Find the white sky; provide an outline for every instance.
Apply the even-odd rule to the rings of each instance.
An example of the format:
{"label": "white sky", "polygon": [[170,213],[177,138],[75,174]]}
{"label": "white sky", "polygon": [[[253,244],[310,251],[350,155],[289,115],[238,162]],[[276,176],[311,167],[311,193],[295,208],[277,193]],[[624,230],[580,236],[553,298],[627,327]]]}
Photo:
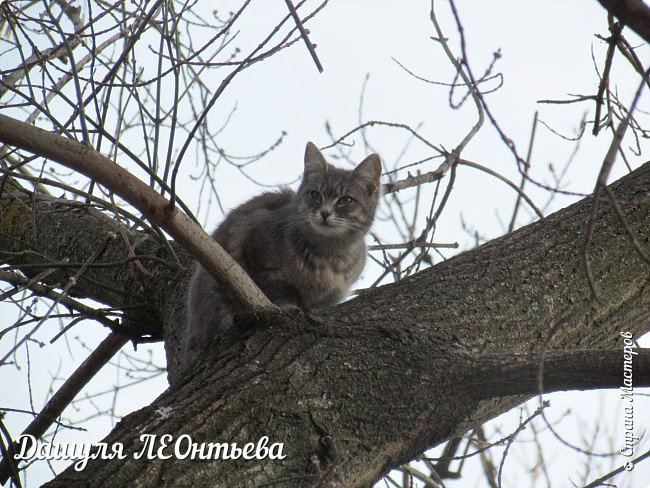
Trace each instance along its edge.
{"label": "white sky", "polygon": [[[338,137],[356,126],[359,120],[359,98],[365,77],[369,75],[362,118],[409,124],[432,142],[451,150],[460,141],[476,118],[470,101],[458,112],[448,108],[448,88],[426,84],[405,73],[391,58],[396,59],[423,78],[450,83],[454,72],[433,40],[428,1],[334,0],[307,26],[325,71],[320,75],[302,43],[244,71],[234,81],[210,116],[215,127],[222,123],[236,104],[237,110],[220,139],[233,154],[249,155],[264,150],[286,130],[286,142],[251,170],[257,180],[270,185],[294,182],[300,175],[305,142],[311,140],[321,147],[330,143],[323,125],[327,120]],[[594,94],[598,83],[591,52],[601,70],[606,47],[594,34],[608,35],[606,15],[596,0],[490,1],[457,0],[466,35],[468,55],[476,76],[483,72],[499,48],[502,56],[494,70],[504,74],[504,87],[488,97],[492,112],[523,155],[526,151],[534,112],[557,131],[573,135],[583,112],[593,116],[593,103],[583,103],[574,107],[536,104],[539,99],[566,99],[571,94]],[[464,249],[473,243],[460,226],[460,216],[486,238],[503,234],[502,222],[508,223],[515,193],[494,179],[462,167],[449,206],[443,214],[434,240],[441,242],[459,242]],[[623,418],[617,392],[552,394],[548,415],[565,438],[579,445],[592,432],[593,419],[600,419],[601,435],[594,450],[615,452],[620,446]],[[52,377],[65,378],[86,354],[74,339],[43,348],[30,346],[31,371],[3,369],[0,405],[23,408],[30,403],[23,386],[28,375],[32,384],[34,409],[40,408]],[[518,181],[515,162],[488,123],[462,155]],[[610,138],[585,136],[565,189],[590,193]],[[241,34],[236,41],[243,47],[256,43],[285,12],[284,1],[257,1],[239,25]],[[569,479],[578,480],[587,460],[548,437],[546,457],[553,486],[570,486]],[[540,125],[532,157],[533,175],[544,180],[549,162],[561,168],[574,148]],[[117,396],[115,411],[119,416],[150,403],[167,386],[163,377],[127,388]],[[237,171],[224,167],[217,183],[225,208],[232,208],[260,190]],[[392,169],[408,137],[398,130],[378,128],[368,131],[369,140],[384,162],[384,169]],[[529,475],[520,471],[536,462],[529,443],[514,445],[506,463],[505,486],[529,486]],[[63,432],[58,442],[91,442],[99,440],[113,427],[103,417],[89,422],[89,433]],[[630,103],[639,79],[615,63],[615,84],[623,102]],[[195,208],[198,187],[187,176],[198,171],[187,157],[178,193]],[[650,463],[646,462],[626,477],[616,478],[621,487],[643,487],[650,478]],[[104,370],[88,389],[94,393],[128,381],[114,370]],[[106,335],[96,326],[86,322],[74,332],[91,348]],[[484,486],[476,481],[477,463],[466,464],[461,481],[446,481],[448,488]],[[635,407],[637,436],[649,425],[650,401],[640,397]],[[456,33],[445,2],[437,1],[441,22],[457,52]],[[82,401],[66,411],[65,417],[80,420],[93,413],[92,401]],[[423,144],[412,143],[400,165],[432,155]],[[162,345],[143,347],[134,356],[147,357],[150,349],[158,365],[165,366]],[[198,216],[211,229],[223,218],[222,214],[214,207]],[[31,469],[28,487],[52,477],[43,463],[40,469]],[[7,424],[16,435],[29,419],[24,415],[8,415]],[[516,411],[499,424],[507,435],[519,419]],[[349,138],[356,143],[355,156],[360,160],[366,155],[360,136]],[[545,194],[532,188],[530,194],[540,206],[547,200]],[[553,201],[553,209],[565,207],[572,199],[560,196]],[[42,328],[39,339],[47,343],[55,328]],[[626,173],[623,164],[618,160],[611,179]],[[638,53],[647,66],[650,58],[647,46]],[[372,282],[372,268],[368,269],[360,286]],[[520,212],[520,225],[531,220],[528,212]],[[433,170],[439,162],[435,160],[419,169]],[[650,110],[647,93],[639,108]],[[110,394],[96,400],[103,404],[113,401]],[[632,45],[642,44],[637,37],[628,32]],[[224,11],[239,2],[220,2]],[[615,455],[613,465],[625,460]],[[521,438],[531,440],[530,429]],[[604,473],[608,465],[589,476]],[[12,324],[14,315],[4,317]],[[546,486],[541,477],[537,486]]]}

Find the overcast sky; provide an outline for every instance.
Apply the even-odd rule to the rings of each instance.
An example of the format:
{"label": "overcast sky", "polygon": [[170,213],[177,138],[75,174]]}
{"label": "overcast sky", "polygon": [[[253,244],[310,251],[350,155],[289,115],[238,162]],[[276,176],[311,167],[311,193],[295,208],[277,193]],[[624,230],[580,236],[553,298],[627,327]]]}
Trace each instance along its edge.
{"label": "overcast sky", "polygon": [[[300,177],[305,142],[310,140],[323,147],[331,142],[324,125],[328,121],[335,136],[341,136],[363,121],[374,120],[408,124],[433,143],[451,149],[458,144],[475,121],[475,110],[469,101],[459,110],[449,109],[448,88],[417,80],[398,65],[395,59],[416,74],[431,81],[451,83],[455,73],[436,42],[430,39],[435,34],[429,18],[430,2],[421,0],[405,2],[382,0],[334,0],[307,26],[325,71],[320,75],[302,42],[240,73],[209,116],[217,127],[235,110],[219,140],[232,154],[249,155],[264,150],[286,131],[284,142],[266,158],[247,169],[249,177],[268,185],[293,183]],[[486,70],[497,51],[501,54],[492,71],[503,74],[503,86],[487,98],[494,116],[522,155],[527,149],[534,112],[555,131],[574,136],[584,113],[593,118],[594,104],[548,105],[536,103],[543,99],[566,99],[573,95],[594,95],[598,81],[594,61],[601,70],[607,46],[593,34],[608,35],[606,15],[597,0],[483,1],[457,0],[466,35],[468,58],[477,76]],[[503,234],[516,194],[494,179],[462,167],[450,203],[437,227],[436,242],[458,242],[463,249],[472,246],[472,238],[462,229],[461,218],[487,238]],[[581,445],[593,419],[604,418],[604,433],[593,448],[599,452],[617,451],[621,442],[607,443],[609,433],[620,441],[623,427],[620,399],[616,391],[553,395],[547,413],[570,442]],[[592,190],[610,138],[585,136],[567,178],[565,189],[586,194]],[[518,181],[516,162],[488,123],[462,155]],[[236,42],[243,50],[259,41],[286,12],[284,1],[256,1],[238,25],[240,32]],[[88,353],[72,338],[44,348],[29,347],[32,369],[48,363],[50,374],[64,379]],[[532,175],[545,181],[549,163],[560,169],[570,157],[575,146],[540,125],[532,155]],[[552,486],[569,486],[568,475],[577,480],[585,460],[546,434]],[[241,172],[224,166],[216,184],[225,209],[232,208],[260,190]],[[373,128],[367,134],[373,149],[381,155],[386,171],[394,168],[409,136],[398,129]],[[117,398],[114,411],[120,416],[149,403],[167,387],[163,374],[153,381],[128,387]],[[24,408],[30,401],[22,386],[30,371],[3,369],[3,384],[17,387],[0,389],[0,405]],[[528,486],[521,469],[536,462],[529,446],[513,446],[505,471],[506,486]],[[623,103],[629,103],[640,80],[619,61],[615,61],[613,82]],[[104,436],[113,426],[103,417],[89,423],[89,433],[67,432],[57,439],[61,442],[94,442]],[[196,209],[197,184],[189,177],[200,170],[189,157],[182,169],[179,195]],[[109,391],[114,384],[131,381],[107,368],[88,389],[93,392]],[[34,409],[42,405],[51,376],[31,371]],[[440,21],[458,54],[457,34],[446,2],[438,1]],[[622,487],[644,487],[642,480],[650,480],[650,465],[639,465],[630,476],[618,479]],[[430,149],[416,140],[398,162],[402,165],[434,155]],[[216,205],[205,208],[197,215],[210,231],[224,217]],[[127,351],[135,357],[147,357],[151,350],[156,364],[164,366],[164,350],[160,344]],[[462,480],[445,482],[449,488],[478,486],[472,473],[479,469],[476,463],[466,465]],[[68,418],[81,419],[92,414],[94,402],[84,401],[65,412]],[[648,426],[649,401],[639,399],[637,406],[637,435]],[[98,327],[89,327],[94,333],[75,332],[89,348],[105,337]],[[350,138],[358,162],[367,154],[359,135]],[[29,418],[12,416],[6,420],[16,434]],[[518,411],[502,421],[506,435],[519,419]],[[548,199],[546,194],[531,187],[530,194],[540,206]],[[560,209],[576,199],[558,196],[551,208]],[[31,479],[30,487],[52,476],[43,464],[39,480]],[[626,172],[625,166],[618,160],[610,181]],[[438,159],[417,167],[425,172],[436,168]],[[637,53],[647,66],[650,62],[648,47]],[[43,330],[41,340],[47,344],[55,329]],[[518,223],[528,223],[534,217],[524,210]],[[640,102],[641,110],[650,110],[647,93]],[[373,277],[369,267],[360,286],[367,285]],[[224,12],[239,2],[218,2]],[[367,77],[364,104],[360,113],[360,96]],[[213,2],[199,2],[199,8],[213,9]],[[628,32],[631,44],[642,45],[637,37]],[[96,402],[111,402],[112,395],[105,395]],[[386,227],[386,242],[394,238]],[[624,460],[614,455],[613,466]],[[530,430],[521,438],[531,440]],[[313,9],[319,2],[306,2]]]}

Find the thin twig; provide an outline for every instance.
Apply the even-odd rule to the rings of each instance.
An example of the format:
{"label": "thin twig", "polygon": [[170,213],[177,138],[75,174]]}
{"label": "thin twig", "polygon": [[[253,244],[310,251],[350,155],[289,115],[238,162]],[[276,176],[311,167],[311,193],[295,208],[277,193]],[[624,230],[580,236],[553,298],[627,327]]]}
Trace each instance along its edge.
{"label": "thin twig", "polygon": [[600,116],[603,103],[603,98],[605,91],[608,87],[611,68],[614,54],[616,46],[619,41],[623,26],[618,22],[614,22],[611,14],[609,17],[609,29],[611,34],[608,40],[608,48],[603,72],[596,97],[596,109],[594,119],[594,124],[592,133],[595,137],[598,135],[600,128]]}
{"label": "thin twig", "polygon": [[291,1],[292,0],[285,0],[288,8],[294,20],[304,42],[319,72],[322,73],[323,69],[322,65],[318,57],[313,44],[311,42],[308,36],[308,33],[299,17],[296,9]]}
{"label": "thin twig", "polygon": [[508,233],[513,231],[515,224],[522,197],[522,195],[525,195],[524,190],[525,184],[530,170],[531,162],[532,150],[534,143],[536,132],[538,117],[538,112],[536,111],[534,115],[533,122],[527,155],[525,161],[526,163],[524,172],[521,177],[517,199],[516,199],[511,220],[508,227]]}
{"label": "thin twig", "polygon": [[518,193],[519,196],[527,203],[540,219],[544,219],[544,214],[534,203],[522,189],[506,177],[487,167],[474,162],[463,159],[459,159],[458,164],[461,165],[471,167],[487,173],[505,183]]}
{"label": "thin twig", "polygon": [[605,485],[604,483],[605,481],[622,472],[627,470],[626,466],[633,466],[639,462],[649,457],[650,457],[650,449],[643,454],[632,460],[627,462],[623,465],[615,469],[602,477],[597,479],[590,483],[584,486],[584,488],[594,488],[604,486],[616,486],[614,485]]}
{"label": "thin twig", "polygon": [[32,337],[32,336],[44,323],[50,314],[58,304],[62,298],[66,297],[71,289],[76,285],[80,278],[86,271],[88,269],[88,265],[96,261],[96,260],[106,249],[109,243],[116,239],[117,236],[111,232],[96,250],[74,275],[69,278],[62,291],[56,299],[54,299],[48,310],[43,317],[33,329],[18,341],[0,361],[0,365],[4,363],[19,347]]}
{"label": "thin twig", "polygon": [[416,248],[450,248],[455,249],[459,247],[459,243],[424,243],[411,241],[406,243],[398,244],[387,244],[373,245],[367,246],[367,250],[388,250],[393,249]]}

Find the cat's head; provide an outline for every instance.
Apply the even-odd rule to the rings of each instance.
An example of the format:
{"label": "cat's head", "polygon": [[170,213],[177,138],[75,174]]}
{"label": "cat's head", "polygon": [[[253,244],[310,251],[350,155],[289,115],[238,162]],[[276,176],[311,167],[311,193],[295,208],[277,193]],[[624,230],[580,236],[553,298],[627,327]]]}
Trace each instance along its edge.
{"label": "cat's head", "polygon": [[380,193],[380,184],[381,164],[379,156],[375,154],[368,156],[353,170],[338,168],[329,164],[315,145],[309,142],[306,147],[302,182],[297,194],[297,208],[301,218],[307,221],[315,234],[327,237],[340,237],[365,234],[372,224]]}

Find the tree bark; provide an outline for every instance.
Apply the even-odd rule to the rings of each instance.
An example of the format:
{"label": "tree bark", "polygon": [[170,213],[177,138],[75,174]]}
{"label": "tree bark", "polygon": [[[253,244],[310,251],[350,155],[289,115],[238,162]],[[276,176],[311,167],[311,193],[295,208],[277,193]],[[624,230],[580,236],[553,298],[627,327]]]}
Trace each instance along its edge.
{"label": "tree bark", "polygon": [[[191,262],[188,254],[179,246],[172,246],[176,256],[171,255],[161,238],[154,233],[132,232],[127,233],[128,245],[119,236],[119,224],[87,204],[55,198],[25,191],[8,180],[0,193],[0,255],[4,263],[13,266],[29,277],[34,277],[45,271],[52,271],[41,282],[55,288],[61,288],[85,264],[91,265],[79,278],[69,292],[69,296],[92,299],[129,315],[131,325],[137,325],[136,330],[127,330],[116,323],[119,330],[136,338],[140,333],[162,338],[162,317],[168,313],[167,305],[170,294],[183,292],[176,287],[184,285],[184,270]],[[128,253],[128,247],[132,248],[149,276],[142,273]],[[89,259],[94,255],[96,259],[90,264]]]}
{"label": "tree bark", "polygon": [[[600,298],[593,301],[584,269],[583,246],[594,199],[587,198],[549,217],[401,281],[375,289],[318,316],[288,316],[269,312],[239,317],[237,329],[209,348],[199,367],[145,408],[126,417],[103,442],[123,444],[127,458],[92,461],[80,474],[69,468],[48,486],[266,486],[312,486],[315,481],[313,454],[319,455],[320,472],[344,479],[345,486],[368,486],[388,470],[419,455],[422,451],[497,415],[534,392],[540,347],[553,332],[547,347],[568,352],[548,352],[545,360],[547,389],[616,386],[616,375],[598,374],[615,361],[615,352],[601,351],[602,367],[598,370],[598,348],[618,349],[623,363],[622,331],[638,336],[650,325],[650,268],[647,260],[650,231],[650,163],[609,186],[620,207],[626,226],[610,201],[601,199],[588,256]],[[172,443],[185,433],[195,442],[255,443],[263,436],[284,445],[285,459],[241,460],[135,459],[129,454],[142,450],[141,434],[172,435]],[[645,350],[636,359],[635,386],[648,383],[648,356]],[[163,316],[167,340],[172,342],[179,324]],[[559,378],[567,367],[579,372],[570,380]],[[633,234],[642,252],[630,243]],[[582,354],[573,349],[590,349]]]}

